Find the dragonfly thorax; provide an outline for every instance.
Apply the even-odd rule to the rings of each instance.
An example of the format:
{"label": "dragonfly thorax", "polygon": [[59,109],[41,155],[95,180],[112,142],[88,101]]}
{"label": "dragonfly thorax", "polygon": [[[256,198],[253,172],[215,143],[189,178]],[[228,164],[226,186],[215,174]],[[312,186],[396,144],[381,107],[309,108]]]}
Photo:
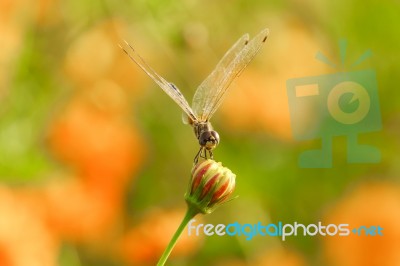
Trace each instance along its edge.
{"label": "dragonfly thorax", "polygon": [[210,123],[208,122],[199,122],[201,123],[196,123],[193,125],[196,136],[198,139],[200,146],[208,150],[211,150],[215,148],[218,144],[220,140],[219,135],[216,131],[214,131]]}

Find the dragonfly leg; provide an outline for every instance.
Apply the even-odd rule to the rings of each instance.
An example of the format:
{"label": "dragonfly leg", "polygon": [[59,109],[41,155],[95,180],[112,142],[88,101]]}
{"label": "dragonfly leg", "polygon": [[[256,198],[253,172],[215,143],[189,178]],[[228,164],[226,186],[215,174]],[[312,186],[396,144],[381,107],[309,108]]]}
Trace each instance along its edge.
{"label": "dragonfly leg", "polygon": [[204,154],[199,156],[202,158],[207,159],[207,148],[206,150],[203,146],[202,150],[203,148]]}
{"label": "dragonfly leg", "polygon": [[[200,157],[201,158],[206,159],[208,158],[213,159],[213,152],[210,150],[205,149],[207,148],[201,147],[200,148],[194,159],[194,164],[197,164]],[[208,152],[208,157],[207,154],[207,150]]]}
{"label": "dragonfly leg", "polygon": [[200,147],[200,148],[194,159],[194,164],[197,164],[198,162],[199,157],[203,157],[201,154],[204,148],[202,147]]}

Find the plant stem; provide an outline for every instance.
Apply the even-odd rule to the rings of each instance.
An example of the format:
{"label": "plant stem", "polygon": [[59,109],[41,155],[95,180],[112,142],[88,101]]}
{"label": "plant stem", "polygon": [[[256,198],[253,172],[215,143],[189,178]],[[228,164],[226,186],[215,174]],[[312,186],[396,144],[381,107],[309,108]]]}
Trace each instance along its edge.
{"label": "plant stem", "polygon": [[163,253],[157,264],[157,266],[164,266],[169,256],[177,242],[177,241],[188,223],[188,222],[198,214],[197,210],[189,206],[184,217],[182,221]]}

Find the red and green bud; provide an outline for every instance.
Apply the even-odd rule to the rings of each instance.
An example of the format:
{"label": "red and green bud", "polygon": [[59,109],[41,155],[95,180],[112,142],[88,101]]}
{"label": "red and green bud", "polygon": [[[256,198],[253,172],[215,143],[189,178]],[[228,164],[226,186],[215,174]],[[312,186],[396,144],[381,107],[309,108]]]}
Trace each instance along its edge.
{"label": "red and green bud", "polygon": [[223,167],[221,163],[218,163],[213,160],[209,159],[197,164],[193,167],[189,184],[188,189],[185,195],[185,199],[189,206],[204,214],[212,212],[218,205],[227,201],[234,190],[235,186],[235,181],[236,175],[232,173],[230,169]]}

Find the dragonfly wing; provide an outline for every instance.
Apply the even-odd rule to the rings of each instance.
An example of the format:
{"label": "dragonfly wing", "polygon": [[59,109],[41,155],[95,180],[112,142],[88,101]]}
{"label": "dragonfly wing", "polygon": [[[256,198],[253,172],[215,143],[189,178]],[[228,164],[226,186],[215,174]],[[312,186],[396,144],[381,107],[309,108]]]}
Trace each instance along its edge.
{"label": "dragonfly wing", "polygon": [[248,41],[248,35],[245,35],[238,40],[230,49],[221,60],[213,71],[202,83],[198,88],[194,96],[192,105],[194,113],[200,121],[208,121],[219,107],[223,100],[224,96],[233,80],[241,73],[257,54],[268,36],[269,31],[268,29],[264,29],[250,41]]}
{"label": "dragonfly wing", "polygon": [[176,102],[182,109],[186,113],[188,117],[194,121],[198,120],[197,119],[193,111],[185,98],[181,92],[174,84],[167,81],[152,69],[135,50],[132,46],[125,41],[126,47],[129,47],[129,49],[126,49],[120,45],[121,49],[129,56],[131,60],[137,64],[158,86]]}
{"label": "dragonfly wing", "polygon": [[219,86],[219,84],[223,79],[225,75],[225,69],[236,57],[247,43],[249,40],[249,34],[245,34],[240,38],[239,38],[233,46],[227,51],[223,57],[219,62],[212,73],[203,81],[197,89],[193,97],[192,104],[192,108],[194,112],[200,121],[205,121],[205,109],[207,105],[209,100],[212,100],[213,96],[212,88]]}

